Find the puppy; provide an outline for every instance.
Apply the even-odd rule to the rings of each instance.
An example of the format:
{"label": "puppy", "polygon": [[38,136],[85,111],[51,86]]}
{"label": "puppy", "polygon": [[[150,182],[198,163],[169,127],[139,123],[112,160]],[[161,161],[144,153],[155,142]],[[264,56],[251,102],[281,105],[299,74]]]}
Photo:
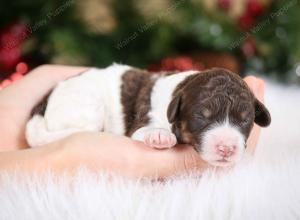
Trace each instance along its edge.
{"label": "puppy", "polygon": [[33,147],[43,145],[65,137],[73,133],[83,131],[103,131],[128,136],[136,140],[144,142],[148,146],[158,148],[169,148],[179,143],[189,144],[194,146],[204,160],[216,166],[228,166],[240,160],[246,147],[246,142],[254,123],[264,127],[269,125],[271,121],[270,114],[264,105],[256,99],[246,84],[239,76],[224,69],[213,69],[202,72],[190,71],[176,73],[154,74],[128,66],[115,64],[104,69],[93,68],[80,75],[59,83],[49,95],[33,111],[33,116],[28,123],[26,129],[26,137],[29,145]]}

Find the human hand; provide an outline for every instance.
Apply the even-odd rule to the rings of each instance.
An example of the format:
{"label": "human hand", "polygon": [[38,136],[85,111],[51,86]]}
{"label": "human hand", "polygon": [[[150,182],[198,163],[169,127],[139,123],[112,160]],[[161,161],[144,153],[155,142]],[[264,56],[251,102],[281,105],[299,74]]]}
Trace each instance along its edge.
{"label": "human hand", "polygon": [[[263,103],[264,103],[264,99],[265,85],[264,81],[262,79],[252,76],[246,76],[244,80],[252,91],[257,99]],[[256,124],[255,123],[253,127],[247,142],[247,146],[246,153],[252,155],[255,153],[255,149],[257,145],[259,138],[261,128]]]}
{"label": "human hand", "polygon": [[[35,155],[35,152],[39,152],[51,162],[42,164],[58,172],[65,170],[74,170],[80,166],[83,165],[93,170],[107,170],[131,176],[153,176],[162,177],[186,172],[192,169],[202,170],[210,166],[200,158],[198,153],[190,146],[178,145],[174,148],[162,151],[149,148],[140,143],[125,137],[102,133],[78,133],[59,141],[43,147],[39,149],[31,149],[25,152],[31,155]],[[0,141],[1,150],[9,150],[25,148],[27,147],[24,134],[26,123],[30,115],[31,110],[46,93],[60,81],[86,70],[88,68],[82,67],[77,67],[55,66],[47,65],[34,70],[21,80],[8,87],[0,92],[0,119],[2,122],[0,126],[0,132],[5,135]],[[262,99],[264,91],[263,81],[253,77],[248,77],[245,80],[258,98]],[[254,151],[258,138],[259,128],[255,127],[250,136],[248,143],[250,148]],[[55,153],[49,155],[62,155],[52,158],[44,154],[48,154],[50,149],[55,149]],[[38,166],[41,169],[45,166]]]}

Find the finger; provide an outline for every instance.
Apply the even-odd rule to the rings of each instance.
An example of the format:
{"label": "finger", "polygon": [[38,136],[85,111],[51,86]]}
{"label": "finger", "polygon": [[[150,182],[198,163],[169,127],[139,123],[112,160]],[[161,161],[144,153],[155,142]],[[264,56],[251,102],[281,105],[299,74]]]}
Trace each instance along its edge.
{"label": "finger", "polygon": [[178,175],[186,174],[193,171],[201,171],[205,170],[210,167],[205,161],[201,159],[200,155],[196,152],[192,146],[184,145],[176,145],[175,147],[163,151],[158,155],[154,155],[155,159],[155,163],[152,163],[156,166],[157,176],[163,178]]}
{"label": "finger", "polygon": [[[253,76],[248,76],[244,79],[254,94],[256,98],[262,102],[264,101],[265,82],[261,79]],[[255,149],[257,145],[260,134],[260,132],[261,128],[258,125],[254,124],[254,125],[247,141],[247,145],[246,152],[253,155],[255,153]]]}
{"label": "finger", "polygon": [[248,76],[244,78],[244,80],[247,84],[251,90],[254,94],[256,98],[262,102],[263,102],[264,98],[265,84],[264,80],[261,79],[253,76]]}

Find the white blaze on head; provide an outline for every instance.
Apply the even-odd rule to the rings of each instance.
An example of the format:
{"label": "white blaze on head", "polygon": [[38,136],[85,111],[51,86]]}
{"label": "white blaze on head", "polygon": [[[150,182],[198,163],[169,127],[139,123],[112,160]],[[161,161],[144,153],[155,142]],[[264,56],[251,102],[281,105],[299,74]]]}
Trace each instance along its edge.
{"label": "white blaze on head", "polygon": [[202,143],[201,154],[202,158],[208,162],[213,165],[220,166],[228,166],[240,160],[245,150],[245,139],[244,135],[240,132],[238,128],[230,123],[227,118],[223,123],[216,124],[204,133],[202,137]]}

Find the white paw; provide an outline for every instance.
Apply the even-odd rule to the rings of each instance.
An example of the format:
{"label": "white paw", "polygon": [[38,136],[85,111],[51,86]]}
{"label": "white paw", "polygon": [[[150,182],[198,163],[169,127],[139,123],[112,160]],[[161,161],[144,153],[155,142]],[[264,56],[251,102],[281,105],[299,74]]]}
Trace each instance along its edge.
{"label": "white paw", "polygon": [[156,128],[154,129],[149,129],[149,130],[145,132],[143,140],[145,144],[151,147],[157,148],[159,149],[170,148],[176,145],[177,141],[176,136],[168,130]]}

